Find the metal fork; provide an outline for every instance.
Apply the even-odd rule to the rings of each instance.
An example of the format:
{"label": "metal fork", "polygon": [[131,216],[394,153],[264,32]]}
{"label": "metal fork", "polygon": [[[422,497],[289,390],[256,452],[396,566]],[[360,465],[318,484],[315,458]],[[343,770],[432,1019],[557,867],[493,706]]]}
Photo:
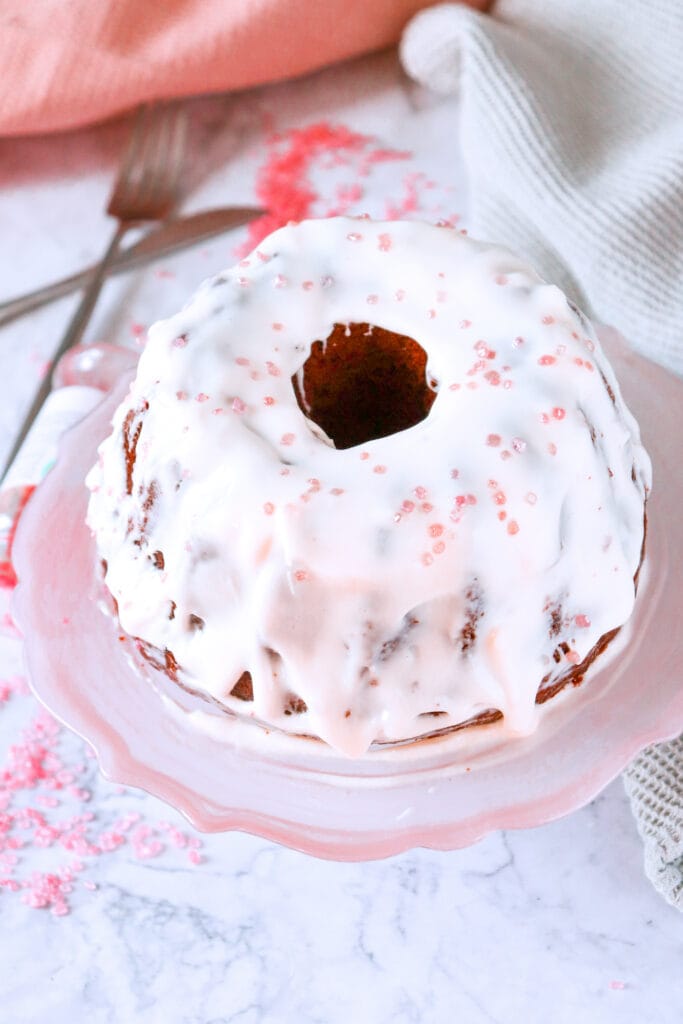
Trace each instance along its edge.
{"label": "metal fork", "polygon": [[179,198],[179,182],[185,150],[186,128],[186,112],[177,103],[142,106],[137,113],[130,141],[118,176],[108,202],[107,213],[118,220],[118,224],[99,264],[94,268],[80,303],[49,365],[40,387],[24,419],[0,476],[1,484],[51,390],[54,367],[64,353],[82,339],[95,306],[110,265],[118,253],[123,239],[128,230],[145,222],[165,219]]}

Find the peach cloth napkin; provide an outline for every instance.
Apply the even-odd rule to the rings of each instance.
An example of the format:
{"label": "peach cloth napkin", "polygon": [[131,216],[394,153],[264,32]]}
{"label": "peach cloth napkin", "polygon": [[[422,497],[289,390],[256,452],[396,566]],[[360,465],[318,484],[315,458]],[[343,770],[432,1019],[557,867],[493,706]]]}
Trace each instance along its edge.
{"label": "peach cloth napkin", "polygon": [[[429,0],[163,0],[35,0],[5,0],[0,6],[0,61],[3,83],[0,92],[0,134],[24,134],[71,128],[115,114],[143,101],[230,90],[298,75],[333,62],[395,43],[412,13],[429,5]],[[486,8],[488,0],[466,0],[472,6]]]}

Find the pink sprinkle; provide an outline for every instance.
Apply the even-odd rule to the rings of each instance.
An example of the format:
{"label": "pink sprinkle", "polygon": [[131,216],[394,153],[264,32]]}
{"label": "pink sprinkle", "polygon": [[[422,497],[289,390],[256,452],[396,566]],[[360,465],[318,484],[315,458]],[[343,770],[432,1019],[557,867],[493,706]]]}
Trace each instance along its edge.
{"label": "pink sprinkle", "polygon": [[437,555],[442,554],[445,550],[445,543],[442,541],[437,541],[432,547],[432,552]]}
{"label": "pink sprinkle", "polygon": [[457,479],[459,476],[459,470],[455,468],[450,470],[450,478],[453,479]]}
{"label": "pink sprinkle", "polygon": [[213,415],[222,415],[226,412],[225,411],[222,407],[217,407],[212,410]]}
{"label": "pink sprinkle", "polygon": [[288,284],[288,280],[285,276],[278,272],[274,279],[274,286],[277,288],[285,288]]}
{"label": "pink sprinkle", "polygon": [[584,343],[587,350],[591,352],[595,351],[595,344],[590,339],[586,338]]}
{"label": "pink sprinkle", "polygon": [[468,319],[464,319],[460,321],[459,325],[460,329],[466,329],[472,326],[472,322]]}
{"label": "pink sprinkle", "polygon": [[611,980],[609,983],[609,989],[621,991],[626,989],[626,985],[623,981],[617,980]]}
{"label": "pink sprinkle", "polygon": [[376,305],[379,301],[379,296],[375,294],[371,294],[367,296],[366,302],[371,305]]}
{"label": "pink sprinkle", "polygon": [[511,442],[511,446],[515,452],[521,453],[525,451],[527,444],[524,440],[518,437],[514,437]]}
{"label": "pink sprinkle", "polygon": [[174,348],[183,348],[187,346],[187,334],[182,334],[175,338],[172,344]]}
{"label": "pink sprinkle", "polygon": [[271,406],[275,404],[275,398],[272,396],[265,396],[263,400],[264,405],[269,406]]}
{"label": "pink sprinkle", "polygon": [[469,377],[471,376],[486,368],[486,363],[484,359],[481,359],[476,362],[473,365],[467,372]]}
{"label": "pink sprinkle", "polygon": [[366,451],[362,451],[359,456],[359,458],[363,461],[367,461],[370,457],[370,453]]}
{"label": "pink sprinkle", "polygon": [[503,491],[497,491],[493,496],[494,502],[498,505],[504,505],[506,502],[506,497]]}
{"label": "pink sprinkle", "polygon": [[447,301],[447,292],[442,290],[438,290],[436,294],[437,303],[438,302],[442,304]]}
{"label": "pink sprinkle", "polygon": [[282,435],[280,443],[284,446],[290,446],[294,443],[295,439],[295,433],[286,433]]}
{"label": "pink sprinkle", "polygon": [[415,487],[413,492],[419,500],[426,498],[427,494],[427,489],[423,486],[419,485]]}
{"label": "pink sprinkle", "polygon": [[84,888],[89,891],[96,891],[98,887],[94,882],[85,880],[82,884]]}
{"label": "pink sprinkle", "polygon": [[206,394],[202,392],[200,392],[196,397],[196,401],[200,403],[203,403],[209,400],[209,395]]}
{"label": "pink sprinkle", "polygon": [[457,391],[461,388],[461,384],[456,382],[449,384],[449,390],[453,391]]}
{"label": "pink sprinkle", "polygon": [[236,364],[242,366],[246,366],[250,365],[250,360],[245,357],[237,357],[235,360]]}
{"label": "pink sprinkle", "polygon": [[401,507],[404,513],[408,513],[412,512],[415,507],[415,503],[409,500],[404,500]]}
{"label": "pink sprinkle", "polygon": [[527,503],[531,505],[535,505],[538,499],[535,493],[530,491],[526,494],[525,499]]}
{"label": "pink sprinkle", "polygon": [[486,446],[497,447],[501,444],[501,436],[497,434],[492,434],[487,435]]}
{"label": "pink sprinkle", "polygon": [[429,309],[428,312],[428,319],[432,319],[436,318],[437,314],[435,309]]}
{"label": "pink sprinkle", "polygon": [[145,334],[146,330],[145,326],[143,324],[136,322],[132,322],[130,325],[130,329],[131,333],[134,337],[139,338]]}
{"label": "pink sprinkle", "polygon": [[273,322],[272,325],[272,329],[275,331],[282,331],[284,326],[282,323],[278,322]]}
{"label": "pink sprinkle", "polygon": [[201,864],[203,859],[200,853],[196,849],[191,849],[188,854],[188,859],[193,865],[197,865]]}
{"label": "pink sprinkle", "polygon": [[301,582],[309,580],[309,574],[304,570],[298,570],[294,572],[294,578],[297,582]]}
{"label": "pink sprinkle", "polygon": [[519,531],[519,526],[515,520],[510,520],[507,525],[507,530],[508,534],[513,535],[517,534]]}
{"label": "pink sprinkle", "polygon": [[266,502],[263,506],[263,510],[265,514],[270,516],[274,513],[275,509],[275,505],[271,502]]}
{"label": "pink sprinkle", "polygon": [[420,508],[423,513],[427,514],[433,511],[433,505],[428,502],[422,502]]}
{"label": "pink sprinkle", "polygon": [[321,285],[323,289],[327,289],[331,287],[334,283],[334,278],[330,275],[325,275],[321,277]]}
{"label": "pink sprinkle", "polygon": [[579,664],[580,659],[579,653],[571,649],[565,656],[566,661],[573,665]]}
{"label": "pink sprinkle", "polygon": [[422,554],[421,558],[422,564],[426,567],[430,566],[433,562],[433,555],[428,552]]}
{"label": "pink sprinkle", "polygon": [[556,455],[557,451],[557,447],[554,443],[550,442],[547,447],[548,453],[553,456]]}
{"label": "pink sprinkle", "polygon": [[545,325],[549,325],[555,322],[554,317],[550,315],[547,315],[542,318],[542,323]]}
{"label": "pink sprinkle", "polygon": [[177,400],[182,401],[186,400],[188,396],[187,397],[187,393],[183,390],[178,390],[180,391],[176,391],[176,396]]}
{"label": "pink sprinkle", "polygon": [[392,241],[391,236],[387,233],[383,233],[379,235],[378,244],[378,248],[383,252],[389,252],[392,246]]}
{"label": "pink sprinkle", "polygon": [[557,420],[562,420],[566,417],[566,412],[564,408],[558,407],[554,407],[552,411],[553,417]]}
{"label": "pink sprinkle", "polygon": [[507,284],[508,280],[507,276],[503,274],[500,274],[495,277],[495,284],[502,286]]}
{"label": "pink sprinkle", "polygon": [[538,360],[538,364],[542,366],[547,366],[552,365],[556,362],[556,358],[551,355],[542,355]]}
{"label": "pink sprinkle", "polygon": [[302,282],[302,286],[303,290],[308,291],[312,290],[314,286],[314,282],[309,280]]}
{"label": "pink sprinkle", "polygon": [[429,535],[434,538],[438,538],[442,535],[444,531],[444,527],[440,524],[431,524],[428,529]]}
{"label": "pink sprinkle", "polygon": [[373,467],[373,472],[377,474],[385,474],[388,468],[384,465],[378,464]]}
{"label": "pink sprinkle", "polygon": [[234,397],[232,404],[232,411],[240,416],[246,412],[247,407],[243,400],[238,397]]}
{"label": "pink sprinkle", "polygon": [[338,496],[344,493],[344,488],[335,487],[330,489],[330,493],[335,496]]}
{"label": "pink sprinkle", "polygon": [[405,297],[406,293],[404,289],[398,289],[395,294],[397,301],[402,302]]}
{"label": "pink sprinkle", "polygon": [[279,367],[275,363],[271,361],[267,361],[266,364],[267,370],[270,376],[278,377],[281,375],[281,371]]}
{"label": "pink sprinkle", "polygon": [[591,624],[590,619],[584,614],[576,615],[574,620],[577,627],[582,628],[589,628]]}

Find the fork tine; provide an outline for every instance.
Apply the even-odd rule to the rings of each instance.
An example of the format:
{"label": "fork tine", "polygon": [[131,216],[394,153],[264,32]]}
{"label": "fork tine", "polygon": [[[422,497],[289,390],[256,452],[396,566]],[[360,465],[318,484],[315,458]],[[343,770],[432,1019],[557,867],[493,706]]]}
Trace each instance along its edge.
{"label": "fork tine", "polygon": [[139,107],[135,117],[133,127],[124,159],[111,192],[108,203],[107,212],[111,212],[112,207],[120,203],[121,199],[128,185],[133,169],[139,161],[139,153],[144,147],[146,135],[145,127],[149,116],[150,109],[148,103]]}
{"label": "fork tine", "polygon": [[174,126],[173,142],[169,155],[169,165],[173,166],[169,178],[169,191],[177,197],[180,176],[183,166],[187,140],[187,111],[185,107],[179,107]]}
{"label": "fork tine", "polygon": [[168,125],[168,140],[165,147],[165,153],[162,148],[157,165],[157,181],[155,187],[157,192],[163,187],[170,205],[177,197],[177,187],[185,150],[185,136],[186,112],[184,108],[178,104],[174,104],[171,110]]}
{"label": "fork tine", "polygon": [[184,150],[184,128],[186,113],[178,103],[172,103],[156,109],[154,121],[146,134],[144,151],[136,169],[139,173],[132,182],[132,194],[126,198],[127,204],[144,209],[152,206],[160,215],[173,205],[177,197],[177,186]]}
{"label": "fork tine", "polygon": [[156,192],[160,182],[165,181],[167,173],[167,158],[169,141],[174,115],[173,107],[166,105],[159,107],[153,130],[148,133],[145,158],[142,163],[136,198],[136,203],[144,206]]}

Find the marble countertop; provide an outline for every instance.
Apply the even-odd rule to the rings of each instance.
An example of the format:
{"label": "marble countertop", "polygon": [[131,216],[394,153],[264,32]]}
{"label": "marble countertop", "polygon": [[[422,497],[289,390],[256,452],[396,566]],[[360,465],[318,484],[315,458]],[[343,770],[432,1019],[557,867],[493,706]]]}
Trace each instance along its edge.
{"label": "marble countertop", "polygon": [[[278,1024],[451,1024],[542,1024],[675,1022],[683,1018],[682,918],[656,895],[642,873],[642,847],[619,779],[585,809],[533,831],[495,834],[467,850],[447,854],[421,850],[366,865],[319,861],[243,834],[195,837],[179,815],[149,796],[102,779],[80,739],[54,725],[51,740],[64,767],[75,766],[76,784],[65,775],[58,811],[42,800],[47,820],[92,813],[84,829],[97,851],[80,856],[62,917],[24,902],[31,889],[0,888],[0,1019],[8,1024],[52,1021]],[[457,150],[457,109],[452,101],[436,101],[406,83],[391,52],[351,63],[302,81],[191,103],[194,160],[186,210],[255,200],[254,181],[270,147],[269,136],[326,121],[346,126],[406,155],[374,165],[350,211],[383,214],[388,205],[427,217],[466,215],[466,181]],[[102,212],[127,126],[116,122],[78,133],[42,139],[0,140],[0,300],[75,270],[101,252],[109,230]],[[202,278],[233,261],[244,230],[107,285],[88,338],[131,343],[138,327],[173,311]],[[0,459],[75,302],[69,298],[1,330]],[[6,614],[8,605],[0,591],[0,776],[22,745],[22,730],[35,728],[38,705],[20,686],[21,650]],[[26,845],[0,857],[0,876],[28,879],[34,871],[57,874],[75,859],[60,841],[39,841],[28,829]],[[358,167],[334,168],[322,158],[310,170],[320,197],[313,210],[327,214]],[[29,786],[13,797],[14,806],[36,806],[36,791]]]}

